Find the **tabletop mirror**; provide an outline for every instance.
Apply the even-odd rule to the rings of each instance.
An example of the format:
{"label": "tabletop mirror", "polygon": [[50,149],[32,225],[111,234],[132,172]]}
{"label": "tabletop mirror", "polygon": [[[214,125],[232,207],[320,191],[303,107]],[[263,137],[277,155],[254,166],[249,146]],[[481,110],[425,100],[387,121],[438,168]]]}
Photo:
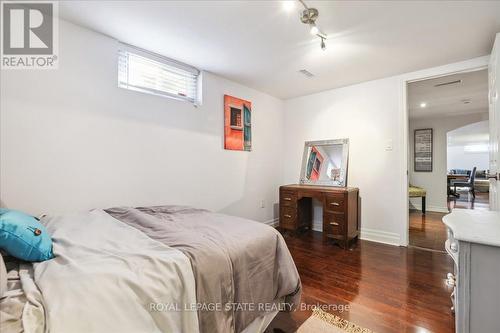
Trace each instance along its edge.
{"label": "tabletop mirror", "polygon": [[305,141],[300,179],[300,184],[327,186],[334,186],[345,187],[347,183],[348,146],[348,139],[337,139],[335,140]]}

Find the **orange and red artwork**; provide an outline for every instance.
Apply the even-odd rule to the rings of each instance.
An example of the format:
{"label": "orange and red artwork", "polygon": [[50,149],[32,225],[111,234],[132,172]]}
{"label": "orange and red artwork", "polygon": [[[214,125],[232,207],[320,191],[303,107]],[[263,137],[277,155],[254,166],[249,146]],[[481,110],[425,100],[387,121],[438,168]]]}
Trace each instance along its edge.
{"label": "orange and red artwork", "polygon": [[227,95],[224,95],[224,148],[228,150],[238,150],[251,151],[252,144],[251,125],[251,102],[238,98]]}
{"label": "orange and red artwork", "polygon": [[311,150],[308,161],[308,163],[306,171],[306,178],[310,180],[318,180],[320,175],[322,165],[324,158],[321,153],[320,153],[316,147],[312,147]]}

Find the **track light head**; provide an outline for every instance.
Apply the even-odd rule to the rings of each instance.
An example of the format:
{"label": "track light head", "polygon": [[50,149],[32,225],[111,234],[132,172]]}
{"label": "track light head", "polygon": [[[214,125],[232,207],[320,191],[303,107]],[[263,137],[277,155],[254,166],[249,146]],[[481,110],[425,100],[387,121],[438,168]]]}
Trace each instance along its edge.
{"label": "track light head", "polygon": [[310,31],[311,35],[317,35],[319,32],[319,30],[317,26],[315,25],[311,25]]}

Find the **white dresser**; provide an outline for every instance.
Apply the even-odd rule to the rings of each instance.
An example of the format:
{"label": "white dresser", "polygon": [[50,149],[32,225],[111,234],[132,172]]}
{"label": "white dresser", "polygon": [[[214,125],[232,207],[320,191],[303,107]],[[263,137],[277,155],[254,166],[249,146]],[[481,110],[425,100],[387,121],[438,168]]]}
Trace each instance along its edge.
{"label": "white dresser", "polygon": [[500,211],[482,211],[455,209],[452,213],[445,216],[443,220],[448,229],[448,239],[446,243],[446,250],[455,262],[454,271],[449,273],[447,277],[448,285],[453,286],[452,301],[456,319],[456,332],[463,333],[493,333],[500,332]]}

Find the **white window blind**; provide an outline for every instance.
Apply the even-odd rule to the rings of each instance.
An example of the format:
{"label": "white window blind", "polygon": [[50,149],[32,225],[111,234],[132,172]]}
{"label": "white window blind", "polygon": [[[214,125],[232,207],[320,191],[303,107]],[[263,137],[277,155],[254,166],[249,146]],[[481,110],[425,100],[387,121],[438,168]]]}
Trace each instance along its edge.
{"label": "white window blind", "polygon": [[194,67],[125,44],[121,44],[119,51],[118,72],[118,85],[123,88],[188,101],[196,105],[200,102],[198,98],[200,71]]}

